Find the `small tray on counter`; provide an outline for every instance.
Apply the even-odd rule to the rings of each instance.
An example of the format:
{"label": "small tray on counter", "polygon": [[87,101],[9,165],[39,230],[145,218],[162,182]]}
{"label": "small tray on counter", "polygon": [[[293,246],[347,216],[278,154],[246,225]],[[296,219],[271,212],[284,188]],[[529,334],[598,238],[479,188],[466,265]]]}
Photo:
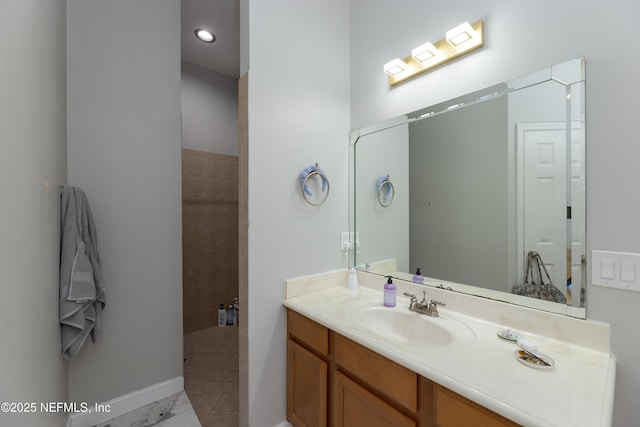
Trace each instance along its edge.
{"label": "small tray on counter", "polygon": [[536,369],[547,370],[555,368],[555,361],[549,356],[538,352],[532,353],[528,352],[521,348],[518,348],[513,351],[515,356],[518,361],[526,366]]}

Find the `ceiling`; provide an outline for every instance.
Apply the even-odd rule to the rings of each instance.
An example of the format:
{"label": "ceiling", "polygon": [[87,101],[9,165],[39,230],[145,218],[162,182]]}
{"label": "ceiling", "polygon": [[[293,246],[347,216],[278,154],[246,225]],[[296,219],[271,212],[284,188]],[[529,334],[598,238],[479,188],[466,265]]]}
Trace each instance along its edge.
{"label": "ceiling", "polygon": [[[239,78],[240,58],[239,27],[239,0],[181,0],[181,52],[182,60],[204,67],[216,72],[230,77]],[[194,32],[196,28],[203,28],[213,33],[217,40],[213,43],[204,43],[196,38]]]}

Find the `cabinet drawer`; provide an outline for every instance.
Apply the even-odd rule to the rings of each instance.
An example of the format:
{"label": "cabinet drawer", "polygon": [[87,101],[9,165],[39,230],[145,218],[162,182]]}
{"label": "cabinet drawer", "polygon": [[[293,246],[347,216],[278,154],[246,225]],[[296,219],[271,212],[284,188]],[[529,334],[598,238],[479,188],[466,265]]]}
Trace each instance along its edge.
{"label": "cabinet drawer", "polygon": [[436,385],[434,392],[435,396],[436,416],[436,425],[440,427],[466,427],[470,426],[497,427],[517,427],[519,425],[443,387]]}
{"label": "cabinet drawer", "polygon": [[392,399],[412,412],[417,412],[417,374],[406,368],[338,334],[335,334],[335,363],[339,366],[371,387],[382,394]]}
{"label": "cabinet drawer", "polygon": [[356,426],[379,427],[416,427],[415,421],[394,408],[339,372],[335,372],[334,377],[334,386],[333,427],[351,427]]}
{"label": "cabinet drawer", "polygon": [[329,333],[327,328],[291,310],[287,310],[287,329],[289,336],[294,337],[300,342],[304,343],[308,347],[318,352],[323,355],[328,356],[328,351]]}

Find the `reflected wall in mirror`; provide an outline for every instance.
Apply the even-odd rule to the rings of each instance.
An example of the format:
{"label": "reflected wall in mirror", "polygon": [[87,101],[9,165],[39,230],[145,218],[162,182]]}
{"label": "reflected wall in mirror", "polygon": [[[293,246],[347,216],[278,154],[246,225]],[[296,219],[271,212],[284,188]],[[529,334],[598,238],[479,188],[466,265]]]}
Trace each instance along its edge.
{"label": "reflected wall in mirror", "polygon": [[[585,91],[584,57],[573,60],[360,130],[351,133],[352,187],[351,214],[352,228],[359,235],[359,247],[352,262],[361,269],[409,280],[418,267],[429,285],[450,287],[454,290],[582,318],[586,316],[585,275]],[[524,283],[528,251],[539,253],[554,285],[565,294],[567,302],[563,304],[512,294],[512,287]],[[394,203],[383,208],[378,202],[377,179],[388,174],[393,179]]]}

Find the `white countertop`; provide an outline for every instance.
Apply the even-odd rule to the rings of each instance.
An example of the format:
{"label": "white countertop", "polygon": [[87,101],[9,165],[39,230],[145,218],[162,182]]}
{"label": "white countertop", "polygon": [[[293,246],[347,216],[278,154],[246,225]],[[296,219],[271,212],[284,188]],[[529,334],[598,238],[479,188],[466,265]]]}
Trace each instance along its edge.
{"label": "white countertop", "polygon": [[[550,356],[555,360],[555,367],[549,370],[539,370],[522,365],[515,357],[516,344],[497,338],[497,331],[514,325],[500,324],[446,309],[451,306],[439,308],[442,318],[433,318],[434,322],[441,321],[444,328],[448,324],[464,325],[473,332],[443,348],[414,347],[406,345],[397,345],[391,340],[383,339],[357,325],[353,317],[359,308],[382,306],[383,292],[362,286],[356,290],[350,290],[342,286],[328,285],[326,280],[319,286],[316,280],[307,281],[307,285],[300,287],[303,291],[287,292],[283,304],[287,307],[429,379],[450,389],[491,410],[525,426],[554,426],[569,427],[610,426],[611,422],[615,376],[615,356],[598,346],[589,347],[516,329],[521,336],[536,343],[540,352]],[[399,290],[395,308],[389,310],[408,311],[409,301]],[[548,323],[559,322],[554,317]]]}

